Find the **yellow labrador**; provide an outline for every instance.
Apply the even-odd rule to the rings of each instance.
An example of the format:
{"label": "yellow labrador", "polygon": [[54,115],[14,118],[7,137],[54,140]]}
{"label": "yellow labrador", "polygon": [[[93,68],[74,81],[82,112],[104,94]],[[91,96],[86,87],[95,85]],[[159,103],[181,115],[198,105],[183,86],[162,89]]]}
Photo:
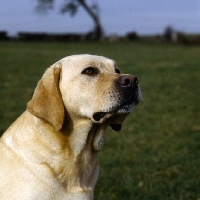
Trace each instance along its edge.
{"label": "yellow labrador", "polygon": [[129,113],[133,110],[134,106],[139,103],[142,97],[138,84],[138,79],[132,75],[121,74],[114,61],[101,56],[85,55],[75,55],[64,58],[48,68],[41,79],[38,83],[32,99],[28,102],[27,109],[8,129],[3,135],[0,141],[0,200],[89,200],[93,199],[93,195],[94,187],[98,177],[99,169],[97,158],[98,151],[102,148],[106,129],[109,125],[116,131],[121,130],[121,124]]}

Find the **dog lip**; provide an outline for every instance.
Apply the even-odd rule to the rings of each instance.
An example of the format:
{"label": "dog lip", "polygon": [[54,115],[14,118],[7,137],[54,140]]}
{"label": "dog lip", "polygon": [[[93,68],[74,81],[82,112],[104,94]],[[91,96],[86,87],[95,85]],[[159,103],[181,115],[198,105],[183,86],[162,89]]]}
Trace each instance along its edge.
{"label": "dog lip", "polygon": [[130,106],[133,104],[132,100],[129,104],[126,102],[124,102],[124,103],[117,106],[113,107],[109,110],[105,112],[101,111],[103,112],[95,112],[93,115],[93,117],[94,121],[98,122],[108,114],[109,114],[107,117],[107,119],[111,117],[113,115],[117,114],[118,110],[122,109],[123,107]]}
{"label": "dog lip", "polygon": [[101,119],[108,113],[104,112],[97,112],[93,114],[93,119],[96,121],[100,121],[100,119]]}
{"label": "dog lip", "polygon": [[109,124],[114,131],[120,131],[121,129],[121,124]]}

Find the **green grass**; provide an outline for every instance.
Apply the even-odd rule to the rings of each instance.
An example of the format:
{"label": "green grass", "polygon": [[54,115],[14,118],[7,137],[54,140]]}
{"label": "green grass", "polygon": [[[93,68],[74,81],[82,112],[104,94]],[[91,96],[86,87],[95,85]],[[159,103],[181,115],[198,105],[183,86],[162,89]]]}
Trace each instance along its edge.
{"label": "green grass", "polygon": [[0,89],[0,132],[3,133],[8,127],[23,111],[26,107],[26,103],[30,100],[37,82],[46,68],[61,58],[73,54],[88,53],[106,56],[116,60],[122,72],[134,74],[139,78],[144,100],[136,108],[123,125],[122,131],[118,133],[108,129],[106,143],[99,155],[101,170],[100,176],[95,191],[95,200],[117,200],[121,199],[156,200],[196,200],[200,199],[200,93],[199,89],[200,85],[200,47],[173,46],[163,45],[148,45],[136,43],[117,43],[113,44],[101,43],[31,43],[9,42],[0,42],[0,78],[1,82]]}

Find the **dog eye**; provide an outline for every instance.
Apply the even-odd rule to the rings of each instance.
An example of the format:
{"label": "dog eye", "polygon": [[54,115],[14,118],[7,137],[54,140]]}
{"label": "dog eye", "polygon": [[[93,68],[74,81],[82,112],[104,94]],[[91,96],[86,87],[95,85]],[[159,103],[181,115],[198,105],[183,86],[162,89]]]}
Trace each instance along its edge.
{"label": "dog eye", "polygon": [[81,74],[84,74],[92,76],[96,75],[100,72],[99,71],[97,68],[91,67],[87,67],[89,68],[84,69]]}

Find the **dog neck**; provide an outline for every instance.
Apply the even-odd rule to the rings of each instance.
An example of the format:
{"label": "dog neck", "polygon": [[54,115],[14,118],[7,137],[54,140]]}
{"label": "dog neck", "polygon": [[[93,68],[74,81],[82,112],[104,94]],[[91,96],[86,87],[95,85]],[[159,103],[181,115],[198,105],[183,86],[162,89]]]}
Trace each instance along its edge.
{"label": "dog neck", "polygon": [[104,142],[106,129],[108,125],[106,122],[102,124],[97,124],[93,123],[90,119],[77,119],[73,121],[73,124],[68,123],[72,120],[68,120],[67,126],[65,123],[61,131],[63,135],[65,135],[71,148],[71,149],[75,156],[78,156],[82,151],[86,149],[92,151],[98,151],[102,149]]}
{"label": "dog neck", "polygon": [[[77,185],[80,185],[80,188],[85,188],[85,190],[93,190],[96,183],[99,172],[99,167],[97,158],[98,152],[103,146],[105,136],[105,132],[108,125],[106,123],[102,124],[95,124],[90,121],[92,120],[84,119],[79,120],[73,120],[74,124],[73,123],[73,128],[70,132],[64,128],[61,131],[63,135],[67,138],[67,142],[70,147],[70,151],[72,152],[71,156],[71,169],[78,169],[78,172],[74,172],[74,176],[71,177],[71,179],[67,178],[67,185],[71,184],[71,188],[76,188]],[[77,167],[72,167],[74,164]],[[75,179],[72,177],[76,177]]]}

